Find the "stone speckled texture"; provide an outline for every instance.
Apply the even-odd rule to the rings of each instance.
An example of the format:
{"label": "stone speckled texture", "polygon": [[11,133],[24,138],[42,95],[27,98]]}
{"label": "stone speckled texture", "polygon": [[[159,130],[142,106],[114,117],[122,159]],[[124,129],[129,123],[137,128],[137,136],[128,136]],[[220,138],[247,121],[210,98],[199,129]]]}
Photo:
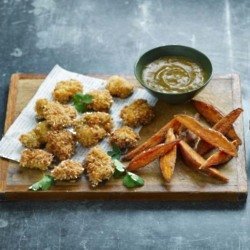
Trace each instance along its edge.
{"label": "stone speckled texture", "polygon": [[[250,11],[250,2],[246,0],[197,1],[193,0],[188,1],[158,0],[151,1],[79,0],[70,1],[42,0],[25,1],[17,0],[2,0],[0,6],[0,126],[2,134],[6,106],[9,78],[12,73],[25,72],[48,73],[56,63],[67,69],[84,73],[133,74],[133,63],[141,53],[150,48],[165,44],[181,44],[194,47],[206,53],[212,60],[215,74],[235,72],[240,73],[242,84],[246,143],[249,138],[249,121],[250,113],[248,108],[250,93],[249,57],[250,25],[249,21]],[[248,202],[244,204],[235,204],[216,202],[194,202],[190,203],[158,202],[87,201],[83,202],[4,202],[0,204],[0,249],[7,249],[165,249],[250,249],[250,206]],[[247,162],[249,162],[249,148],[246,144]]]}

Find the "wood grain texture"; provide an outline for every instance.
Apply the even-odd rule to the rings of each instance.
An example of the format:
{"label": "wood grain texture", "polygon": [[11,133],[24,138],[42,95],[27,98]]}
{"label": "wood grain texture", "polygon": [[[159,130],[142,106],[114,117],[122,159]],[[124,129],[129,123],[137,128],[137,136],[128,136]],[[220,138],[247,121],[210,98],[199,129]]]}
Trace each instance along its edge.
{"label": "wood grain texture", "polygon": [[[121,180],[113,179],[96,189],[90,188],[87,181],[84,176],[80,181],[73,183],[59,183],[50,190],[45,192],[34,192],[28,191],[28,186],[39,179],[43,173],[37,170],[22,169],[14,162],[2,159],[0,161],[0,189],[2,199],[13,200],[33,199],[42,200],[71,200],[94,199],[126,199],[166,200],[218,200],[237,201],[246,199],[247,193],[247,181],[245,165],[245,156],[244,139],[243,144],[240,146],[239,155],[227,164],[221,169],[222,173],[229,178],[229,184],[224,184],[220,183],[212,178],[200,175],[183,164],[179,157],[178,158],[173,178],[170,184],[165,183],[160,171],[158,161],[155,161],[137,172],[145,179],[145,185],[141,188],[130,190],[126,189],[122,184]],[[241,97],[239,75],[228,75],[215,77],[211,82],[196,98],[211,102],[218,107],[226,114],[234,108],[241,107]],[[36,91],[45,76],[36,74],[14,74],[11,78],[5,125],[5,132]],[[173,115],[183,113],[194,115],[195,110],[190,103],[172,106],[158,100],[156,106],[156,118],[154,123],[144,127],[140,132],[142,142],[164,125]],[[243,116],[235,123],[235,127],[238,134],[243,140]],[[137,84],[133,77],[126,76],[127,78]],[[105,79],[109,76],[98,75],[98,77]]]}

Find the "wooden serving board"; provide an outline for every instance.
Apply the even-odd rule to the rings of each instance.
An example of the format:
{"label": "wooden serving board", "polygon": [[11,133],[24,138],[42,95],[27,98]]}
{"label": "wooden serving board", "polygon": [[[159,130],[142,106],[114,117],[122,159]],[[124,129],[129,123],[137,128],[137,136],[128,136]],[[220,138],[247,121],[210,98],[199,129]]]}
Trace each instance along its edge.
{"label": "wooden serving board", "polygon": [[[50,191],[36,192],[28,191],[28,187],[33,183],[40,179],[43,173],[38,170],[20,169],[17,163],[8,160],[0,159],[0,190],[2,199],[11,200],[29,199],[46,200],[104,199],[113,199],[182,200],[220,200],[237,201],[246,199],[247,193],[247,184],[245,154],[243,132],[243,119],[242,115],[235,124],[236,130],[243,142],[239,150],[238,156],[225,165],[220,171],[230,179],[229,184],[223,184],[209,177],[203,176],[184,165],[180,159],[178,159],[173,179],[169,185],[163,181],[157,160],[137,173],[144,178],[145,184],[143,187],[131,190],[124,187],[120,179],[112,179],[105,184],[95,189],[91,189],[84,175],[81,180],[76,182],[64,183],[65,182],[57,183]],[[241,107],[241,97],[239,75],[228,75],[215,77],[201,93],[197,97],[203,100],[207,100],[226,113],[237,107]],[[45,77],[44,75],[32,74],[15,74],[11,77],[5,125],[5,132],[33,95]],[[186,113],[192,115],[196,113],[191,104],[175,105],[169,105],[159,100],[156,105],[156,118],[153,123],[143,128],[140,132],[143,141],[158,130],[177,113]],[[136,84],[135,79],[131,77],[126,77],[130,80]],[[104,79],[109,76],[96,76]]]}

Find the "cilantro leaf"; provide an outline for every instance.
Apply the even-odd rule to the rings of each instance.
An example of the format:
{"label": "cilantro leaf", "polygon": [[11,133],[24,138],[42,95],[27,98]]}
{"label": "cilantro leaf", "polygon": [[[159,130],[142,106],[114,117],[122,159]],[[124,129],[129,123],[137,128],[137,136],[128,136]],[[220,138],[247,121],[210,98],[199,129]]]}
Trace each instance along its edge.
{"label": "cilantro leaf", "polygon": [[42,179],[35,183],[31,186],[30,185],[29,190],[37,191],[40,190],[47,190],[52,186],[54,185],[54,181],[55,182],[53,177],[49,175],[44,175]]}
{"label": "cilantro leaf", "polygon": [[87,94],[78,93],[73,96],[73,103],[77,111],[81,113],[85,112],[87,109],[87,104],[88,104],[92,103],[93,99],[93,97],[91,95]]}
{"label": "cilantro leaf", "polygon": [[121,151],[119,147],[115,145],[112,145],[112,150],[107,152],[108,155],[112,157],[111,158],[114,160],[115,159],[119,160],[121,157],[122,152]]}
{"label": "cilantro leaf", "polygon": [[126,172],[128,173],[124,176],[123,181],[123,185],[128,188],[130,188],[139,187],[144,185],[144,180],[139,176],[133,173],[129,172]]}
{"label": "cilantro leaf", "polygon": [[113,162],[115,167],[115,171],[113,175],[115,178],[118,178],[122,176],[126,173],[125,167],[119,160],[115,159],[113,159]]}

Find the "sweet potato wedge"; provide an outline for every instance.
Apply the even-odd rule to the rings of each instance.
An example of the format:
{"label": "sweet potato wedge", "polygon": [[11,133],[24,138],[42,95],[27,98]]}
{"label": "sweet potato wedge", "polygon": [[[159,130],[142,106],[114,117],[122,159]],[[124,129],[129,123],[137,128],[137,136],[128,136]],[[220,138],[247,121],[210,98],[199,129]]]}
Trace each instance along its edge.
{"label": "sweet potato wedge", "polygon": [[[232,126],[232,125],[242,112],[243,110],[240,108],[238,108],[232,111],[213,126],[213,129],[225,135],[230,129]],[[211,144],[203,140],[199,140],[199,141],[197,145],[197,152],[201,155],[203,155],[210,151],[213,147]]]}
{"label": "sweet potato wedge", "polygon": [[136,170],[147,165],[149,163],[163,155],[164,155],[168,152],[173,149],[173,147],[181,140],[175,140],[175,141],[168,143],[163,143],[155,146],[149,149],[144,151],[132,159],[127,167],[127,170],[132,171]]}
{"label": "sweet potato wedge", "polygon": [[[198,100],[192,100],[192,102],[197,111],[200,113],[211,126],[215,125],[218,121],[222,119],[224,115],[223,115],[221,111],[220,111],[212,105]],[[239,145],[243,144],[242,143],[241,140],[237,134],[233,126],[231,126],[231,127],[227,133],[227,137],[232,140],[237,140]]]}
{"label": "sweet potato wedge", "polygon": [[143,143],[123,156],[122,159],[124,161],[128,161],[132,159],[137,155],[144,151],[145,150],[155,146],[156,145],[164,141],[165,138],[168,130],[169,128],[173,128],[175,132],[179,128],[180,124],[174,119],[173,119],[170,121],[164,126],[156,133],[148,139]]}
{"label": "sweet potato wedge", "polygon": [[[159,162],[161,171],[164,178],[167,182],[170,182],[173,174],[176,162],[177,148],[175,145],[172,150],[167,153],[159,158]],[[176,137],[174,133],[172,128],[170,128],[167,133],[166,139],[166,143],[172,142],[176,140]]]}
{"label": "sweet potato wedge", "polygon": [[216,169],[214,168],[208,168],[201,170],[199,170],[200,166],[204,164],[205,163],[205,159],[202,157],[195,151],[185,142],[184,141],[180,141],[178,145],[182,156],[184,161],[186,164],[188,166],[202,173],[215,178],[225,183],[229,182],[228,181],[228,178],[227,178]]}
{"label": "sweet potato wedge", "polygon": [[200,122],[196,121],[193,117],[186,115],[176,115],[175,118],[178,121],[202,139],[209,143],[215,147],[218,147],[220,150],[225,152],[230,155],[235,156],[237,155],[237,151],[234,145],[223,135],[215,130],[204,127]]}
{"label": "sweet potato wedge", "polygon": [[[217,151],[208,158],[205,162],[205,163],[200,166],[200,169],[204,169],[220,165],[225,163],[231,160],[232,158],[233,157],[229,155],[222,151]],[[237,148],[239,145],[237,140],[233,141],[233,143]]]}

